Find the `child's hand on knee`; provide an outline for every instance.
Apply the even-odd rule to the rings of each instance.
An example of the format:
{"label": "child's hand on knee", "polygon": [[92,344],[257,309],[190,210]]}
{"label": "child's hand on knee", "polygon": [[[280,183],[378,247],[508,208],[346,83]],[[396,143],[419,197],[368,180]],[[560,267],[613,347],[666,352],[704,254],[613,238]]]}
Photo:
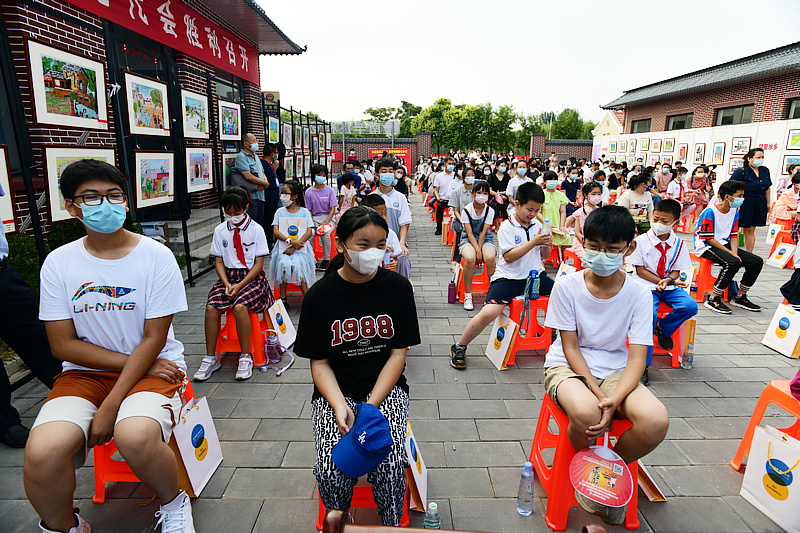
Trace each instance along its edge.
{"label": "child's hand on knee", "polygon": [[617,406],[612,398],[607,397],[599,402],[598,406],[601,410],[601,419],[596,425],[590,426],[587,429],[586,434],[591,438],[597,438],[607,431],[611,430],[613,426],[613,417]]}

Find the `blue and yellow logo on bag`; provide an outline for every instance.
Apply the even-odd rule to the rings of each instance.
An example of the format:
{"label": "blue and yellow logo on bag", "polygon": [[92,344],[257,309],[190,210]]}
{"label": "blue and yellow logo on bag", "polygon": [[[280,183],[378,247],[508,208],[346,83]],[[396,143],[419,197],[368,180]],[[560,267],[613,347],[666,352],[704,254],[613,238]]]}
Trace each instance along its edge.
{"label": "blue and yellow logo on bag", "polygon": [[786,317],[782,317],[779,321],[778,327],[776,329],[775,333],[778,338],[782,338],[786,337],[788,329],[790,325],[790,320]]}
{"label": "blue and yellow logo on bag", "polygon": [[679,281],[682,282],[686,282],[687,278],[687,276],[686,272],[681,272],[679,276]]}
{"label": "blue and yellow logo on bag", "polygon": [[285,334],[287,329],[283,318],[281,313],[280,312],[276,312],[275,317],[276,315],[276,320],[278,324],[278,327],[281,333]]}
{"label": "blue and yellow logo on bag", "polygon": [[778,251],[776,258],[777,259],[781,259],[786,252],[787,251],[786,248],[780,248]]}
{"label": "blue and yellow logo on bag", "polygon": [[195,449],[195,455],[198,461],[203,461],[207,456],[209,447],[207,438],[205,440],[205,432],[204,428],[201,424],[197,424],[192,430],[191,435],[191,442]]}
{"label": "blue and yellow logo on bag", "polygon": [[502,344],[503,340],[505,336],[505,328],[501,326],[500,326],[497,331],[496,337],[494,340],[494,347],[499,350]]}
{"label": "blue and yellow logo on bag", "polygon": [[768,494],[774,498],[781,501],[787,500],[789,495],[789,486],[793,480],[793,475],[789,466],[777,459],[772,458],[767,460],[766,465],[766,473],[763,478],[763,483]]}
{"label": "blue and yellow logo on bag", "polygon": [[776,228],[771,228],[769,234],[770,238],[774,239],[776,235]]}

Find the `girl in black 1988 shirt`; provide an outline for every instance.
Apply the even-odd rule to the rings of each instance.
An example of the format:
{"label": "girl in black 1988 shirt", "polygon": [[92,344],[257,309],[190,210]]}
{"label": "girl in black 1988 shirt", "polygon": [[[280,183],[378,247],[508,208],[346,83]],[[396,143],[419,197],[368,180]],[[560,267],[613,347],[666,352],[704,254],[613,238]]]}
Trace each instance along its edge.
{"label": "girl in black 1988 shirt", "polygon": [[295,351],[297,355],[311,359],[311,371],[315,386],[312,401],[312,418],[317,457],[313,470],[318,482],[320,497],[327,510],[348,510],[357,480],[342,473],[332,460],[332,448],[352,427],[357,415],[356,405],[365,402],[375,405],[388,420],[393,442],[390,455],[367,475],[384,525],[399,526],[403,510],[406,484],[404,443],[407,427],[409,403],[408,386],[403,374],[407,347],[421,343],[412,288],[408,280],[396,273],[379,267],[384,257],[388,227],[386,222],[374,209],[354,206],[344,214],[338,224],[336,243],[339,254],[331,262],[324,277],[308,290],[302,304]]}

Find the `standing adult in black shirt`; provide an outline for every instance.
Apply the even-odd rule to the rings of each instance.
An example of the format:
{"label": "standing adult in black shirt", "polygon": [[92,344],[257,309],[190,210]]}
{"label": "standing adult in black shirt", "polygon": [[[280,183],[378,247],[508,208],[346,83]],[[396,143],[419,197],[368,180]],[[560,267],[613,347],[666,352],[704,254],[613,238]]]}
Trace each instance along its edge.
{"label": "standing adult in black shirt", "polygon": [[[278,162],[279,152],[278,148],[275,144],[267,143],[264,148],[263,157],[261,160],[265,176],[269,183],[269,187],[265,191],[264,211],[262,220],[256,221],[263,227],[270,227],[278,207],[281,186],[278,183],[277,169],[282,168],[282,164]],[[275,243],[275,238],[272,232],[266,232],[268,244],[271,250]],[[285,170],[283,170],[284,180],[285,182]]]}
{"label": "standing adult in black shirt", "polygon": [[404,446],[409,407],[408,386],[403,373],[408,347],[421,343],[412,287],[408,280],[396,273],[379,267],[384,258],[388,228],[386,221],[372,208],[352,207],[340,219],[337,229],[336,245],[339,253],[331,262],[324,277],[309,289],[303,300],[295,349],[297,355],[311,359],[311,371],[315,386],[312,398],[312,417],[317,456],[313,471],[317,479],[321,499],[327,510],[348,511],[357,480],[342,473],[332,460],[332,448],[353,426],[357,413],[357,404],[367,402],[377,407],[388,421],[394,444],[388,457],[367,475],[384,525],[399,526],[403,510],[406,485]]}

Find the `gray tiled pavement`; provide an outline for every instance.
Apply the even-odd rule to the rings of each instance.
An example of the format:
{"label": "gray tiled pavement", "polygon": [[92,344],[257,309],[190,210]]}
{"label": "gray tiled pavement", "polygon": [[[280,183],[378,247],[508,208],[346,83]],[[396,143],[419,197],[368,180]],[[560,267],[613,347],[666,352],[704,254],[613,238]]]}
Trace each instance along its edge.
{"label": "gray tiled pavement", "polygon": [[[517,358],[517,366],[499,373],[482,354],[486,335],[469,348],[469,370],[460,373],[449,366],[447,352],[473,313],[446,303],[449,251],[433,235],[433,224],[415,194],[411,200],[415,221],[410,234],[416,295],[423,344],[410,349],[406,374],[411,386],[411,419],[429,470],[429,497],[439,503],[444,527],[491,531],[548,531],[543,518],[545,495],[536,481],[534,514],[526,519],[516,514],[515,499],[521,466],[529,451],[543,394],[542,353],[535,351]],[[737,309],[728,317],[700,308],[693,370],[672,369],[666,356],[657,356],[651,372],[652,391],[664,401],[672,418],[666,442],[643,460],[667,496],[667,503],[651,503],[642,495],[638,496],[641,530],[665,532],[714,531],[781,531],[777,526],[738,496],[743,476],[728,467],[763,385],[770,379],[791,379],[799,365],[759,344],[780,298],[778,290],[791,273],[766,266],[750,297],[766,308],[759,314]],[[236,359],[228,357],[208,382],[194,385],[196,394],[208,396],[226,459],[193,507],[197,532],[313,532],[317,508],[316,483],[310,469],[314,458],[310,413],[311,379],[307,360],[299,360],[282,376],[257,372],[248,383],[234,383]],[[93,470],[89,466],[77,472],[76,503],[97,532],[151,532],[156,505],[139,506],[153,494],[139,483],[108,484],[106,504],[92,504]],[[36,515],[25,499],[22,480],[23,451],[0,448],[0,531],[29,532],[35,529]],[[204,353],[203,310],[212,275],[187,288],[190,310],[175,317],[175,333],[185,344],[190,374],[196,370]],[[47,389],[32,382],[15,393],[14,404],[23,414],[23,423],[32,424]],[[582,524],[600,522],[577,507],[570,511],[568,531],[579,531]],[[773,407],[767,413],[771,425],[788,425],[790,419]],[[358,521],[376,521],[375,511],[363,510],[357,513]],[[300,299],[292,296],[291,316],[296,324]],[[756,251],[766,255],[763,230]],[[412,524],[421,526],[422,514],[412,512]]]}

